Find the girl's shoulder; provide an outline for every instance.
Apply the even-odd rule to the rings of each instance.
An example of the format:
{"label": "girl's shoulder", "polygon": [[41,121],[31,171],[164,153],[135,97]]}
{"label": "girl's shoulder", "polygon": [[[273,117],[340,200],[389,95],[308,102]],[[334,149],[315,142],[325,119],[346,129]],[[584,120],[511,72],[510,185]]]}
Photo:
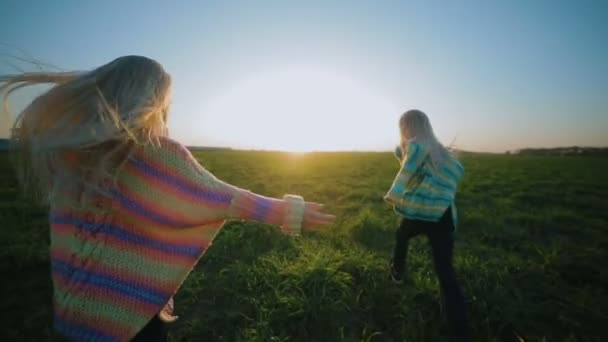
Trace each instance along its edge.
{"label": "girl's shoulder", "polygon": [[134,149],[131,155],[131,160],[142,162],[149,165],[164,165],[164,167],[176,167],[181,168],[197,164],[196,159],[187,147],[180,143],[168,137],[158,137],[149,142],[138,146]]}
{"label": "girl's shoulder", "polygon": [[414,152],[423,151],[425,147],[421,144],[415,141],[415,139],[409,139],[409,140],[404,143],[406,144],[401,145],[401,144],[396,146],[393,152],[393,153],[396,157],[397,158],[401,160],[405,155],[409,155],[410,157]]}
{"label": "girl's shoulder", "polygon": [[415,138],[408,139],[405,143],[406,147],[407,145],[408,150],[412,148],[417,149],[424,149],[424,144],[420,142],[414,137]]}
{"label": "girl's shoulder", "polygon": [[426,150],[425,145],[419,142],[417,142],[414,138],[409,140],[406,143],[407,154],[411,156],[412,157],[416,156],[416,157],[425,155]]}
{"label": "girl's shoulder", "polygon": [[157,137],[151,141],[141,146],[141,152],[147,155],[151,155],[176,154],[186,158],[191,156],[191,152],[182,144],[168,137]]}

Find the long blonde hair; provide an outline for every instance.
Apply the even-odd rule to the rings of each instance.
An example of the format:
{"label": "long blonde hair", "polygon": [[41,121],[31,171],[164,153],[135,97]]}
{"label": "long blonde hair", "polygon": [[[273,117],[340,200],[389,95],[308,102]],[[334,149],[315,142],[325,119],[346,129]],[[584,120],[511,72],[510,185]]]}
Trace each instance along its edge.
{"label": "long blonde hair", "polygon": [[401,117],[399,121],[399,125],[402,133],[401,138],[402,149],[405,151],[406,143],[408,140],[412,140],[424,146],[430,157],[431,165],[436,168],[446,159],[455,157],[448,149],[439,142],[435,135],[427,115],[421,111],[416,109],[412,109],[405,112]]}
{"label": "long blonde hair", "polygon": [[3,115],[10,116],[8,100],[10,95],[20,88],[40,84],[52,84],[52,88],[36,98],[16,117],[11,133],[18,176],[25,191],[34,193],[42,202],[49,202],[53,196],[52,188],[73,187],[103,191],[101,183],[114,177],[132,149],[137,145],[158,142],[158,137],[168,135],[167,118],[170,101],[171,77],[157,61],[141,56],[124,56],[90,71],[59,72],[40,72],[9,75],[0,75],[0,94],[2,98]]}

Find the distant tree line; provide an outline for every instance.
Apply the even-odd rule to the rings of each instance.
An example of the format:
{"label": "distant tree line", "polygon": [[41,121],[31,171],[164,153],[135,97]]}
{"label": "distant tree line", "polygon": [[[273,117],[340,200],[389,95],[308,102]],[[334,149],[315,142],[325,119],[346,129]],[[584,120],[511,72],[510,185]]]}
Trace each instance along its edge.
{"label": "distant tree line", "polygon": [[[506,151],[505,154],[521,155],[544,156],[608,156],[608,147],[585,147],[573,146],[571,147],[543,148],[527,148],[511,151]],[[195,151],[229,151],[233,148],[225,147],[188,146],[188,149]],[[7,151],[10,147],[10,140],[0,138],[0,151]],[[472,152],[458,150],[457,153],[462,154],[468,154]]]}
{"label": "distant tree line", "polygon": [[608,156],[608,147],[585,147],[573,146],[571,147],[545,148],[526,148],[514,151],[514,152],[507,151],[507,154],[528,155],[539,155],[546,156],[544,155],[557,156]]}

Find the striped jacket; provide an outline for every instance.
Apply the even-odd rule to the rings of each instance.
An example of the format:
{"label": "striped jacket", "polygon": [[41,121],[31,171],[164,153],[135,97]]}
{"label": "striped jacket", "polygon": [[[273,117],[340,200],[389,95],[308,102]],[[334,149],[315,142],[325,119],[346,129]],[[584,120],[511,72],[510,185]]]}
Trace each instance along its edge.
{"label": "striped jacket", "polygon": [[395,150],[395,156],[401,161],[401,167],[384,199],[393,206],[397,214],[410,219],[436,222],[439,221],[446,209],[451,206],[454,224],[457,222],[457,214],[454,202],[457,186],[464,172],[464,168],[454,157],[443,162],[437,169],[432,166],[429,159],[429,155],[422,144],[410,142],[407,148],[407,155],[403,159],[403,152],[399,146]]}
{"label": "striped jacket", "polygon": [[138,148],[119,172],[117,182],[108,188],[110,195],[71,194],[65,191],[65,196],[77,196],[84,205],[75,209],[55,200],[50,209],[51,251],[52,278],[54,287],[54,327],[61,334],[76,341],[128,341],[165,307],[199,259],[209,247],[226,219],[239,219],[254,220],[283,226],[283,232],[297,235],[302,217],[303,200],[297,203],[292,195],[284,200],[264,197],[222,182],[202,167],[185,147],[164,137],[159,146],[147,146]]}

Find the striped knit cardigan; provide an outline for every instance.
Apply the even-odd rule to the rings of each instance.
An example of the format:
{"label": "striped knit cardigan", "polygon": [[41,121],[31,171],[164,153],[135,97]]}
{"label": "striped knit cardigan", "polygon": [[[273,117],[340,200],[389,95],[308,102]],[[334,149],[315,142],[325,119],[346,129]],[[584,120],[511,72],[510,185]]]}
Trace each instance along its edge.
{"label": "striped knit cardigan", "polygon": [[439,221],[446,209],[451,206],[454,224],[457,225],[457,213],[454,201],[457,186],[464,173],[464,167],[454,158],[449,158],[436,168],[431,165],[428,153],[423,145],[415,142],[409,142],[407,148],[407,154],[404,159],[400,145],[395,150],[395,156],[401,161],[401,167],[384,199],[393,206],[396,213],[406,218],[411,219],[435,222]]}
{"label": "striped knit cardigan", "polygon": [[54,327],[61,334],[76,341],[128,341],[168,304],[193,267],[208,248],[227,219],[253,220],[280,225],[285,233],[297,235],[303,215],[304,203],[301,197],[287,195],[283,200],[264,197],[222,182],[202,167],[185,147],[169,139],[162,139],[160,146],[144,146],[134,152],[119,172],[117,183],[110,190],[111,196],[90,196],[79,194],[83,208],[73,209],[56,201],[50,209],[52,279],[54,287]]}

